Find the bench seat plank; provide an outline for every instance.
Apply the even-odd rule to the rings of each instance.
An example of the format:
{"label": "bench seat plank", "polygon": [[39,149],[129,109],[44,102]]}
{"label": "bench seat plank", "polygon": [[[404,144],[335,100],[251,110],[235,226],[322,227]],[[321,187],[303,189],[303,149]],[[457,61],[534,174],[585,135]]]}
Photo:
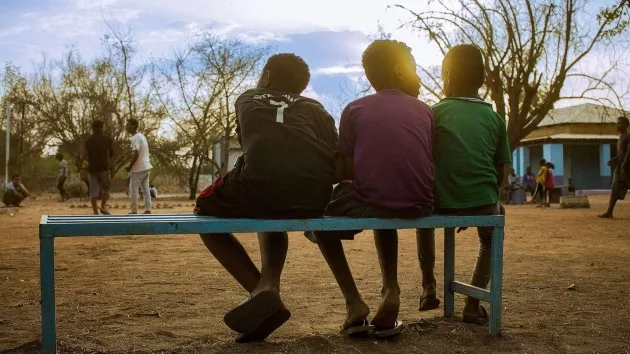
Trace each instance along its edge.
{"label": "bench seat plank", "polygon": [[501,216],[433,216],[417,219],[392,219],[327,217],[311,219],[238,219],[220,218],[190,214],[153,214],[149,215],[79,216],[43,216],[40,225],[40,237],[104,236],[131,235],[193,234],[206,233],[236,233],[290,231],[320,231],[374,229],[403,229],[486,226],[503,226],[505,219]]}

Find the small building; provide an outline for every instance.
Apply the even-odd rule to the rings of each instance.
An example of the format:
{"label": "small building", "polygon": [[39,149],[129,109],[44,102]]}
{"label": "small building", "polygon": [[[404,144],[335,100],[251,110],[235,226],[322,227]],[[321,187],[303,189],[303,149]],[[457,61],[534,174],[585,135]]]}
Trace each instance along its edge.
{"label": "small building", "polygon": [[568,178],[572,178],[573,184],[577,190],[610,189],[612,170],[607,164],[611,157],[616,155],[616,146],[618,135],[616,124],[618,116],[625,116],[630,117],[630,112],[589,103],[556,109],[549,112],[548,116],[542,120],[538,127],[520,142],[513,155],[513,165],[518,175],[524,175],[527,166],[531,166],[533,174],[537,172],[540,160],[544,158],[555,165],[554,173],[556,185],[568,185]]}
{"label": "small building", "polygon": [[[234,166],[237,160],[243,153],[240,145],[237,138],[230,139],[227,166],[227,171],[231,170]],[[216,180],[216,176],[220,170],[215,166],[222,166],[223,162],[223,153],[224,145],[222,141],[220,141],[213,145],[212,156],[214,161],[216,165],[213,164],[212,173],[212,181]]]}

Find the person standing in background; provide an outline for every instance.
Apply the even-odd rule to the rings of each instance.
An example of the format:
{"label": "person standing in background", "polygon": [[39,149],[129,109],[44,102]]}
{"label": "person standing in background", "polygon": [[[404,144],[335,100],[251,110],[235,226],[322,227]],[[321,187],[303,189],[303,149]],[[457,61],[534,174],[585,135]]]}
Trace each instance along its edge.
{"label": "person standing in background", "polygon": [[132,135],[131,141],[132,153],[132,157],[129,166],[125,169],[131,173],[129,186],[131,199],[131,214],[137,214],[138,187],[142,188],[142,194],[144,198],[145,206],[144,214],[151,214],[152,209],[149,183],[150,171],[152,167],[150,160],[150,156],[147,138],[142,133],[138,132],[138,121],[135,119],[129,119],[126,126],[127,132]]}
{"label": "person standing in background", "polygon": [[599,215],[600,218],[613,218],[613,213],[617,200],[623,200],[625,197],[630,185],[630,136],[628,133],[628,129],[630,125],[630,120],[626,117],[618,117],[617,125],[617,129],[619,133],[619,137],[617,145],[617,156],[610,160],[608,163],[614,170],[611,194],[607,211],[603,214]]}
{"label": "person standing in background", "polygon": [[93,133],[86,142],[86,148],[88,159],[89,192],[94,215],[99,215],[99,209],[97,206],[98,199],[101,199],[100,213],[107,215],[111,214],[107,208],[106,204],[109,198],[109,191],[111,186],[111,182],[109,168],[109,161],[113,156],[113,146],[111,138],[103,134],[104,123],[100,120],[95,120],[92,124]]}
{"label": "person standing in background", "polygon": [[61,197],[61,201],[63,202],[69,199],[69,196],[64,187],[66,180],[68,176],[68,167],[67,162],[64,158],[64,155],[61,153],[57,153],[55,157],[59,164],[59,169],[58,182],[57,187]]}

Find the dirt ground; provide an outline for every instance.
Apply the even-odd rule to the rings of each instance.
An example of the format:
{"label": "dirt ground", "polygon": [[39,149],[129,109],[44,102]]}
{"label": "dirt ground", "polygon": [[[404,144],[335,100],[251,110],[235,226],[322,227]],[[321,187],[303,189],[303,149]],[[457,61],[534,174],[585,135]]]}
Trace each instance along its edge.
{"label": "dirt ground", "polygon": [[[291,235],[288,258],[283,277],[283,299],[292,313],[291,319],[263,344],[233,344],[234,334],[223,324],[222,315],[244,299],[245,293],[209,253],[197,236],[124,237],[56,239],[57,328],[60,352],[109,353],[146,352],[202,353],[243,353],[253,351],[265,353],[469,353],[502,352],[553,353],[630,353],[630,202],[621,202],[616,211],[617,220],[600,220],[595,216],[606,208],[607,196],[590,197],[592,209],[564,210],[556,206],[543,210],[528,206],[508,206],[505,246],[503,336],[491,338],[485,326],[462,324],[460,316],[464,298],[457,296],[456,318],[442,319],[440,310],[423,313],[417,311],[420,287],[414,232],[408,229],[400,232],[399,276],[402,292],[401,320],[408,324],[403,334],[393,340],[349,339],[337,334],[345,312],[341,294],[317,247],[298,233]],[[37,201],[27,203],[16,215],[0,214],[0,353],[38,352],[40,329],[38,254],[38,223],[42,214],[88,214],[89,209],[69,207],[72,202]],[[371,232],[365,232],[355,240],[344,244],[361,293],[374,311],[379,301],[380,275]],[[468,282],[479,244],[473,229],[457,235],[456,258],[456,278]],[[258,264],[259,257],[256,237],[248,233],[239,237]],[[190,201],[167,201],[183,206],[157,212],[191,212]],[[438,252],[442,252],[443,240],[438,238]],[[128,204],[126,200],[114,200],[111,204]],[[443,269],[440,256],[436,269]],[[128,210],[112,209],[117,214]]]}

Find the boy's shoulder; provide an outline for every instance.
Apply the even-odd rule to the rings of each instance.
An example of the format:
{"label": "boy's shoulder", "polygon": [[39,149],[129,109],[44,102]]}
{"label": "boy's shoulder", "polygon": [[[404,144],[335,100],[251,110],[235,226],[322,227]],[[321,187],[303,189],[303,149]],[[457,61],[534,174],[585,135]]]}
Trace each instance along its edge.
{"label": "boy's shoulder", "polygon": [[265,89],[253,88],[255,89],[250,89],[242,93],[237,99],[236,103],[242,103],[245,101],[256,101],[260,103],[266,103],[272,105],[278,105],[270,102],[272,100],[276,101],[280,100],[292,104],[296,104],[308,106],[327,112],[322,104],[317,100],[297,94],[287,93]]}
{"label": "boy's shoulder", "polygon": [[388,90],[370,94],[356,99],[347,104],[346,108],[350,108],[374,105],[383,105],[381,104],[392,102],[392,97],[396,97],[395,101],[397,105],[401,104],[401,100],[405,105],[410,105],[431,112],[431,108],[428,104],[417,98],[402,92],[395,90]]}
{"label": "boy's shoulder", "polygon": [[431,107],[437,119],[447,108],[449,110],[449,114],[453,114],[453,112],[467,115],[473,114],[477,116],[484,115],[494,119],[501,123],[505,124],[504,120],[499,115],[493,108],[492,104],[476,97],[451,97],[442,99]]}

